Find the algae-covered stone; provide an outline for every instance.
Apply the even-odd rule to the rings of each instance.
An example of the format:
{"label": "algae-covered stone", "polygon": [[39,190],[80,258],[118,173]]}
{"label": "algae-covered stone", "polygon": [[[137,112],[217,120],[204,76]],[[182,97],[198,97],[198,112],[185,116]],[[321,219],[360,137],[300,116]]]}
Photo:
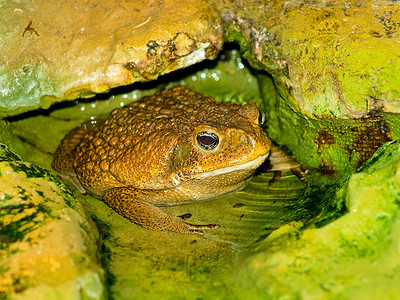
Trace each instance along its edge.
{"label": "algae-covered stone", "polygon": [[271,73],[274,78],[279,90],[284,90],[289,100],[310,116],[351,118],[364,116],[373,110],[380,109],[386,112],[400,112],[398,73],[400,69],[400,59],[397,54],[400,50],[399,38],[400,6],[397,2],[386,2],[371,0],[361,2],[356,0],[342,2],[333,0],[320,2],[312,1],[284,1],[280,0],[268,1],[253,1],[249,2],[217,0],[207,0],[215,9],[219,10],[229,29],[228,39],[240,42],[247,57],[255,67],[263,69]]}
{"label": "algae-covered stone", "polygon": [[[289,148],[301,164],[310,170],[315,184],[328,184],[345,179],[370,158],[379,147],[389,141],[398,139],[400,131],[400,115],[385,113],[381,111],[375,111],[361,118],[352,119],[330,118],[312,118],[295,110],[281,95],[265,102],[268,129],[267,130],[269,136],[276,144],[283,145]],[[260,75],[261,89],[268,89],[269,81],[264,79]]]}
{"label": "algae-covered stone", "polygon": [[246,291],[246,297],[253,299],[264,299],[270,297],[290,299],[394,299],[398,297],[400,282],[399,272],[400,266],[399,252],[400,238],[400,218],[399,214],[400,188],[400,142],[389,145],[369,161],[362,172],[352,175],[350,179],[336,194],[336,199],[347,207],[347,213],[335,221],[321,228],[312,228],[301,232],[299,224],[283,227],[268,237],[259,247],[260,253],[247,259],[247,264],[234,278],[241,283],[240,291]]}
{"label": "algae-covered stone", "polygon": [[[212,7],[220,12],[228,30],[227,40],[239,42],[243,54],[256,69],[267,71],[272,77],[278,93],[276,98],[265,97],[268,131],[270,138],[279,145],[287,147],[303,165],[318,174],[315,179],[324,184],[344,178],[361,165],[382,145],[386,142],[400,137],[400,110],[398,74],[400,70],[400,57],[396,54],[400,51],[398,18],[400,6],[397,2],[384,3],[380,1],[326,1],[318,3],[314,1],[253,1],[249,2],[216,0],[208,0]],[[261,91],[270,90],[269,79],[265,85],[264,74],[259,74]]]}
{"label": "algae-covered stone", "polygon": [[114,87],[156,78],[173,70],[185,67],[207,58],[215,58],[222,45],[224,33],[219,16],[203,1],[186,0],[182,1],[106,1],[91,0],[83,2],[47,1],[8,1],[1,4],[0,37],[0,116],[13,115],[29,110],[41,107],[47,108],[55,101],[92,96],[96,93],[102,93]]}
{"label": "algae-covered stone", "polygon": [[1,143],[0,148],[0,299],[104,299],[106,294],[103,277],[103,273],[98,260],[98,250],[96,244],[99,234],[94,224],[87,215],[81,205],[64,189],[62,184],[45,170],[32,164],[23,162],[5,146]]}

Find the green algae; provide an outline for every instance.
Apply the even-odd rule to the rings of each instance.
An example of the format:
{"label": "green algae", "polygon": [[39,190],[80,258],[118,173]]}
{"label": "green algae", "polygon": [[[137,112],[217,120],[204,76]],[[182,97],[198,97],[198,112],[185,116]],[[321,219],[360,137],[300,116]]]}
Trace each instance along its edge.
{"label": "green algae", "polygon": [[[345,4],[333,1],[318,4],[308,1],[285,3],[281,1],[256,1],[249,3],[236,2],[235,11],[227,0],[209,0],[210,4],[219,11],[224,20],[227,33],[227,41],[238,43],[242,54],[256,71],[267,117],[267,132],[272,140],[292,152],[302,165],[318,174],[314,179],[316,184],[323,185],[341,181],[362,165],[384,142],[399,139],[399,116],[398,85],[399,59],[396,54],[398,30],[397,26],[399,5],[368,1],[364,3],[350,1]],[[271,94],[271,77],[277,93],[276,97]]]}
{"label": "green algae", "polygon": [[[188,70],[181,71],[183,76],[178,82],[182,83],[189,88],[205,95],[214,97],[218,101],[222,102],[226,101],[230,101],[235,103],[242,104],[252,101],[256,102],[260,108],[264,108],[264,100],[260,92],[257,76],[257,73],[250,68],[246,60],[244,60],[237,46],[233,44],[224,44],[224,50],[215,62],[208,61],[195,66]],[[172,85],[176,85],[176,81],[173,81]]]}
{"label": "green algae", "polygon": [[[267,133],[274,142],[290,149],[302,165],[311,170],[315,170],[313,179],[314,183],[321,186],[339,182],[346,178],[356,169],[363,165],[374,153],[379,147],[389,141],[399,139],[400,115],[379,111],[373,111],[361,118],[353,119],[342,119],[331,116],[322,117],[304,115],[299,111],[297,106],[290,105],[291,101],[286,101],[287,97],[292,97],[286,92],[280,90],[278,94],[264,102],[267,124]],[[266,88],[266,94],[270,94],[270,78],[260,73],[258,77],[261,91]]]}
{"label": "green algae", "polygon": [[[263,243],[258,254],[248,258],[236,276],[239,291],[246,291],[246,296],[255,299],[275,298],[296,299],[359,299],[396,298],[398,293],[399,279],[397,275],[400,265],[398,257],[398,248],[400,224],[398,215],[399,191],[400,144],[398,142],[389,145],[368,163],[359,173],[352,175],[348,182],[336,192],[336,198],[346,202],[347,214],[319,229],[309,229],[302,232],[297,229],[280,228],[278,233],[272,234]],[[249,278],[240,282],[239,278]],[[244,298],[244,294],[239,294],[239,298]]]}
{"label": "green algae", "polygon": [[278,88],[292,95],[285,100],[298,108],[304,115],[322,117],[332,115],[337,118],[357,118],[377,109],[381,109],[393,113],[398,113],[400,107],[398,101],[399,89],[396,75],[399,71],[399,58],[396,54],[400,48],[397,42],[400,5],[396,3],[385,3],[378,1],[350,1],[346,2],[328,1],[317,4],[311,1],[302,1],[287,3],[279,0],[269,1],[255,1],[251,3],[235,2],[234,12],[230,2],[222,0],[209,0],[208,2],[222,15],[228,33],[227,40],[236,42],[241,45],[242,52],[254,68],[270,72]]}

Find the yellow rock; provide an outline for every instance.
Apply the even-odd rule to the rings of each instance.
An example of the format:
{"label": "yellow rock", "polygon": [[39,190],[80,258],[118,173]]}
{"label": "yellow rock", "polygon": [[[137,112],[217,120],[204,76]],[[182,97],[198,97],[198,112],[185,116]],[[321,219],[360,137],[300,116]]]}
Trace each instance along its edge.
{"label": "yellow rock", "polygon": [[98,260],[96,241],[99,237],[97,229],[82,207],[63,187],[61,183],[54,178],[45,170],[28,163],[13,160],[10,152],[2,145],[0,156],[0,168],[1,172],[0,185],[0,299],[8,298],[17,299],[77,299],[83,295],[89,299],[104,299],[105,295],[103,272]]}
{"label": "yellow rock", "polygon": [[97,93],[105,92],[114,87],[152,79],[176,69],[182,68],[208,58],[215,58],[222,46],[224,34],[221,18],[203,1],[194,0],[178,1],[107,1],[91,0],[86,2],[36,1],[12,2],[1,7],[0,12],[3,17],[0,24],[3,33],[0,37],[1,42],[0,73],[0,114],[12,115],[38,107],[48,107],[52,102],[81,97],[90,97]]}

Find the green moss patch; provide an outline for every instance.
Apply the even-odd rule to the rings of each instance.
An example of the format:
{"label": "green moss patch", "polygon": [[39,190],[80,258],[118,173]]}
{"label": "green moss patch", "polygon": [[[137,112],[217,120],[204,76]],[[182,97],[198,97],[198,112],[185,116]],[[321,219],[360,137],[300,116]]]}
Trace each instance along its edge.
{"label": "green moss patch", "polygon": [[[235,278],[239,284],[238,291],[246,291],[246,294],[239,294],[239,298],[246,296],[254,299],[277,298],[284,297],[288,299],[311,298],[326,299],[339,298],[362,299],[396,298],[398,293],[400,260],[398,258],[398,249],[400,225],[398,213],[399,209],[399,192],[400,143],[392,143],[374,157],[361,172],[354,174],[344,186],[336,192],[336,198],[346,202],[347,214],[319,229],[309,229],[302,232],[295,228],[283,227],[268,237],[260,248],[260,253],[248,258]],[[249,280],[238,280],[245,277]]]}

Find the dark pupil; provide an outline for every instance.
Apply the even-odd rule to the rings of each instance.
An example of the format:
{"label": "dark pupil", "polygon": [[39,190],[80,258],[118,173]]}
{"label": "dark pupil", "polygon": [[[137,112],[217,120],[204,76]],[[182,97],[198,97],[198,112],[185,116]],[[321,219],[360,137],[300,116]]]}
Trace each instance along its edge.
{"label": "dark pupil", "polygon": [[215,142],[214,138],[213,138],[209,136],[200,136],[199,138],[199,142],[202,142],[200,143],[206,146],[209,146],[213,144]]}
{"label": "dark pupil", "polygon": [[210,150],[215,148],[218,146],[219,140],[218,136],[215,134],[211,132],[200,132],[197,136],[197,140],[199,144],[202,148],[206,150]]}

